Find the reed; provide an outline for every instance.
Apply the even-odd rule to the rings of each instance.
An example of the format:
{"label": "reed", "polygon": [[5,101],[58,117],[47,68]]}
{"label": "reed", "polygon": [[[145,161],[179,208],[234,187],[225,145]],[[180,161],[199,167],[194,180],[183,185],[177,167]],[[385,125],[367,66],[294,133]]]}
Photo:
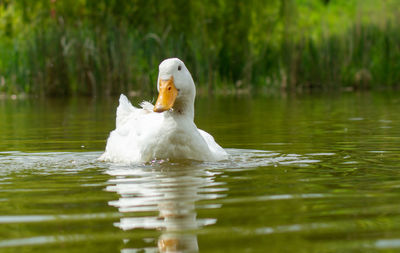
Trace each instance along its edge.
{"label": "reed", "polygon": [[[295,28],[289,19],[276,18],[280,23],[261,24],[258,28],[251,25],[252,9],[241,9],[240,2],[234,2],[224,11],[217,15],[210,17],[211,24],[198,21],[193,16],[189,19],[184,19],[185,11],[168,21],[174,25],[155,26],[147,21],[133,26],[128,16],[124,18],[111,13],[95,21],[84,19],[74,22],[58,18],[41,18],[20,36],[1,36],[7,38],[0,41],[0,92],[37,94],[45,96],[59,96],[82,95],[90,96],[118,94],[122,92],[134,95],[139,93],[154,94],[159,61],[168,57],[179,57],[185,61],[197,82],[198,89],[208,92],[249,90],[263,88],[271,90],[352,89],[387,88],[399,87],[400,81],[400,33],[399,24],[394,22],[379,24],[356,22],[342,33],[327,33],[316,37],[306,33],[294,33]],[[211,14],[198,9],[203,21]],[[279,24],[284,26],[285,30],[279,33],[274,30]],[[284,8],[293,11],[287,6],[292,2],[288,0]],[[261,32],[265,29],[265,33],[271,33],[270,38]],[[218,25],[218,29],[213,30],[213,25]],[[199,6],[185,6],[190,9]],[[188,20],[187,24],[180,23]]]}

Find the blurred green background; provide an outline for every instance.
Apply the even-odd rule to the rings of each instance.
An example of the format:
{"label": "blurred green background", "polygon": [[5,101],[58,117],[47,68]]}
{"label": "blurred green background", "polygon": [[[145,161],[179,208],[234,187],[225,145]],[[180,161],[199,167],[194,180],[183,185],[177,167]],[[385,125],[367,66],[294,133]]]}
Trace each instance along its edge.
{"label": "blurred green background", "polygon": [[64,96],[77,95],[96,96],[118,94],[122,92],[132,95],[143,94],[154,94],[159,62],[166,57],[180,57],[192,73],[200,93],[226,93],[260,91],[298,91],[344,89],[344,90],[394,88],[400,84],[400,2],[396,0],[213,0],[198,1],[169,0],[2,0],[0,4],[0,94],[31,94],[43,96]]}

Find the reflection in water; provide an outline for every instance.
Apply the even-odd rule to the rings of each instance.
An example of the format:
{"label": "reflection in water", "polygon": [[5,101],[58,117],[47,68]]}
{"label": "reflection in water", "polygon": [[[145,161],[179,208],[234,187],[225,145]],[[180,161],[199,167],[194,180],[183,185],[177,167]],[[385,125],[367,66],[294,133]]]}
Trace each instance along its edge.
{"label": "reflection in water", "polygon": [[[130,167],[123,167],[113,166],[106,172],[116,178],[109,180],[110,185],[106,190],[116,192],[121,196],[118,200],[109,202],[110,205],[117,207],[121,213],[130,213],[132,217],[125,217],[120,219],[120,223],[114,224],[123,230],[139,229],[140,228],[161,230],[162,234],[158,239],[158,248],[160,252],[198,252],[198,245],[196,231],[198,227],[215,223],[214,219],[197,219],[195,204],[197,200],[208,198],[217,198],[222,195],[215,194],[212,186],[215,184],[214,177],[219,172],[211,172],[203,165],[192,163],[180,164],[163,163],[144,166]],[[148,215],[153,212],[157,212],[153,215]],[[219,190],[225,190],[220,187]]]}
{"label": "reflection in water", "polygon": [[[106,173],[114,177],[108,181],[107,191],[119,193],[119,200],[110,201],[109,205],[117,207],[120,213],[125,215],[114,225],[125,231],[139,229],[160,230],[161,234],[158,239],[157,245],[160,252],[195,252],[199,251],[196,232],[199,228],[216,223],[216,218],[196,218],[196,202],[203,200],[214,200],[225,197],[224,193],[228,190],[224,182],[216,178],[231,170],[237,171],[251,169],[260,166],[287,165],[294,164],[301,166],[306,166],[311,163],[319,162],[303,156],[292,154],[284,155],[268,151],[254,150],[227,149],[230,155],[230,160],[217,163],[204,163],[185,161],[179,163],[163,162],[155,162],[151,164],[126,166],[111,164]],[[201,208],[221,208],[219,204],[209,204]],[[146,251],[157,251],[157,248],[145,248]],[[140,249],[124,249],[130,252],[136,252]]]}
{"label": "reflection in water", "polygon": [[400,211],[399,207],[400,187],[400,93],[391,91],[387,94],[377,93],[315,94],[282,99],[271,97],[221,97],[198,99],[196,106],[196,124],[214,135],[223,147],[230,147],[231,160],[213,164],[160,165],[132,167],[120,167],[97,161],[104,149],[105,139],[115,123],[115,110],[117,99],[91,101],[78,99],[50,101],[46,100],[0,101],[0,252],[113,252],[123,249],[121,253],[158,252],[158,239],[166,247],[180,238],[185,242],[197,237],[200,252],[400,252]]}

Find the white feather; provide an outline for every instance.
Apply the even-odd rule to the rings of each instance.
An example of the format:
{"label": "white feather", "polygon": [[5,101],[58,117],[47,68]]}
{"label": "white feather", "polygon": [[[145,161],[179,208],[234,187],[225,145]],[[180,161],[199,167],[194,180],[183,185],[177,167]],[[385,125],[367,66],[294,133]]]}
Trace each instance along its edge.
{"label": "white feather", "polygon": [[[197,128],[193,121],[194,111],[193,107],[194,101],[195,87],[193,81],[189,72],[184,65],[178,58],[164,60],[160,65],[160,74],[167,78],[173,76],[175,81],[175,85],[180,91],[175,104],[180,105],[179,110],[172,110],[161,113],[152,112],[154,107],[150,102],[143,102],[140,104],[141,108],[133,107],[125,95],[121,95],[119,101],[116,118],[116,129],[111,132],[107,142],[105,153],[99,159],[105,161],[128,163],[147,162],[156,159],[190,159],[202,161],[216,161],[226,159],[228,156],[224,149],[217,144],[212,136],[204,131]],[[178,70],[178,66],[182,66],[182,71]]]}

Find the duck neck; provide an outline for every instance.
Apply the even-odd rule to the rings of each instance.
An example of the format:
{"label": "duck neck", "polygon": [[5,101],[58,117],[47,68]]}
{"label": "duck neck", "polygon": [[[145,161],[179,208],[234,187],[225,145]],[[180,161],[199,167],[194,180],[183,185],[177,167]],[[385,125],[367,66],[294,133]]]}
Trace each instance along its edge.
{"label": "duck neck", "polygon": [[181,116],[189,118],[193,121],[194,119],[194,99],[188,98],[189,99],[185,99],[177,100],[174,105],[172,113],[177,116]]}

